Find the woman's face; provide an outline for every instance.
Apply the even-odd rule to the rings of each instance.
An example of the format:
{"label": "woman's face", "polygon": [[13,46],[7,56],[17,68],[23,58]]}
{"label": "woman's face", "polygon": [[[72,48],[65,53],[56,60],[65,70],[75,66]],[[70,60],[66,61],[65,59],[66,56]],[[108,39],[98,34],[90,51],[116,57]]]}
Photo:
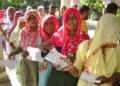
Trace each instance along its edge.
{"label": "woman's face", "polygon": [[67,26],[66,24],[68,30],[74,31],[75,30],[76,31],[78,26],[77,19],[76,15],[72,13],[68,16]]}
{"label": "woman's face", "polygon": [[10,7],[8,14],[9,15],[11,20],[14,20],[15,9],[11,8]]}
{"label": "woman's face", "polygon": [[20,23],[20,29],[21,29],[26,26],[24,25],[26,24],[25,21],[24,21]]}
{"label": "woman's face", "polygon": [[53,21],[49,19],[50,20],[47,20],[45,24],[45,28],[48,33],[48,34],[52,35],[54,32],[54,25]]}
{"label": "woman's face", "polygon": [[30,27],[37,27],[38,25],[38,21],[34,15],[30,15],[28,18],[28,22]]}

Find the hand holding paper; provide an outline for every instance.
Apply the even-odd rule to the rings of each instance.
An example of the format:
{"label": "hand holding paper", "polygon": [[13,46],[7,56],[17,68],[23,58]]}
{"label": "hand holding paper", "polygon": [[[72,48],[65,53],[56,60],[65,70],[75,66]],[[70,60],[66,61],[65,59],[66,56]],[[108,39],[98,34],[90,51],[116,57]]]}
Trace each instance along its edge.
{"label": "hand holding paper", "polygon": [[28,47],[27,51],[29,52],[29,56],[27,56],[27,59],[34,61],[41,62],[43,62],[43,58],[41,56],[41,52],[39,48]]}
{"label": "hand holding paper", "polygon": [[21,61],[23,57],[22,57],[18,55],[16,55],[15,58],[15,60],[11,60],[7,59],[3,61],[4,65],[10,69],[11,70],[16,68],[17,64]]}
{"label": "hand holding paper", "polygon": [[67,66],[69,65],[65,62],[65,61],[61,59],[61,57],[65,58],[65,56],[60,53],[54,48],[45,56],[45,60],[50,61],[54,66],[57,70],[59,70]]}
{"label": "hand holding paper", "polygon": [[97,77],[95,76],[93,76],[84,71],[81,73],[80,79],[81,79],[88,82],[96,83],[100,83],[102,81],[97,80]]}

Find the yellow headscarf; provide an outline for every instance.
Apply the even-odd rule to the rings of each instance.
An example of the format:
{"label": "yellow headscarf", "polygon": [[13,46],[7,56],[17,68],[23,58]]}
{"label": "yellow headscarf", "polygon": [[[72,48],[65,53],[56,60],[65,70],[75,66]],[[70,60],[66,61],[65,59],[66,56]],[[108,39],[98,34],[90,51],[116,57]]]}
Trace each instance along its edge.
{"label": "yellow headscarf", "polygon": [[91,55],[95,50],[103,44],[105,44],[107,42],[115,44],[117,44],[118,40],[118,36],[120,31],[120,21],[115,15],[111,14],[106,14],[102,16],[98,23],[95,34],[93,38],[93,40],[89,49],[88,48],[87,57],[87,68],[89,72],[90,73],[97,76],[103,76],[110,77],[113,73],[114,72],[117,65],[117,49],[115,48],[105,48],[105,60],[103,54],[102,49],[101,49],[93,55]]}

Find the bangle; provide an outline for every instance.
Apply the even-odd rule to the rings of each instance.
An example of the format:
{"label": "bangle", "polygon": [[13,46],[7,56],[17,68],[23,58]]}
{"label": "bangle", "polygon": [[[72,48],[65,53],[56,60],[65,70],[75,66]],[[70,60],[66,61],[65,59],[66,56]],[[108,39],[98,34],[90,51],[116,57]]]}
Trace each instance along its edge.
{"label": "bangle", "polygon": [[112,76],[110,79],[110,83],[112,84],[113,83]]}
{"label": "bangle", "polygon": [[112,84],[113,83],[112,76],[108,82],[110,84]]}

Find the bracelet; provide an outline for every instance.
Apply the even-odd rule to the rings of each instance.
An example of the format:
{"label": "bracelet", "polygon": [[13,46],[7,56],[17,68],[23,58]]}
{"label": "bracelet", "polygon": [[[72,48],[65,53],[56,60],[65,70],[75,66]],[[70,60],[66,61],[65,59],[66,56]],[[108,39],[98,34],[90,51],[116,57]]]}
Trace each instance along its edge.
{"label": "bracelet", "polygon": [[112,84],[113,83],[112,76],[108,82],[110,84]]}
{"label": "bracelet", "polygon": [[113,83],[112,76],[110,79],[110,83],[112,84]]}

